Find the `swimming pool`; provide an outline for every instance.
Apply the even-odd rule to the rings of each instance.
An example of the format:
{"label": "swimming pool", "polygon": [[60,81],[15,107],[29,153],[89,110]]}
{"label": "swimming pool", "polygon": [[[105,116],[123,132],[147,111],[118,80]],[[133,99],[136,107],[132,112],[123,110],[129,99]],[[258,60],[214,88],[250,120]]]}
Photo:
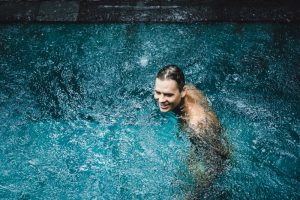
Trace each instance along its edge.
{"label": "swimming pool", "polygon": [[234,149],[230,168],[218,178],[203,198],[212,199],[299,199],[299,181],[300,83],[300,47],[299,24],[252,24],[217,23],[209,24],[50,24],[0,25],[0,40],[0,85],[1,119],[0,134],[0,197],[4,199],[181,199],[193,193],[195,183],[186,166],[186,158],[189,152],[189,142],[178,128],[175,117],[171,114],[161,114],[153,101],[152,90],[156,73],[160,67],[172,63],[179,65],[184,71],[188,80],[206,93],[226,130],[226,134]]}

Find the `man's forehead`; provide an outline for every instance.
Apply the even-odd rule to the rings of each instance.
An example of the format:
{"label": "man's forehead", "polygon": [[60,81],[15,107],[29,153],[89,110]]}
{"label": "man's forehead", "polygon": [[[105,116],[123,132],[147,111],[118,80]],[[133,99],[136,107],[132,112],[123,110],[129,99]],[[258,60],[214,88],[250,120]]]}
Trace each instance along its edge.
{"label": "man's forehead", "polygon": [[155,85],[155,90],[166,90],[164,91],[173,90],[171,91],[175,90],[178,90],[178,85],[176,81],[170,79],[166,79],[162,80],[158,78],[156,78]]}

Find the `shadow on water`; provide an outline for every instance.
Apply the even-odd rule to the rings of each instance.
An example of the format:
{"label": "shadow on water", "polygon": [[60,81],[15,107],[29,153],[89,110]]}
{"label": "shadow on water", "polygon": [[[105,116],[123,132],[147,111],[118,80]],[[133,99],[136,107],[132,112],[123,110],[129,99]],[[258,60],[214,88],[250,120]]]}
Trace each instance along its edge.
{"label": "shadow on water", "polygon": [[55,119],[64,118],[73,118],[79,113],[81,105],[84,103],[84,92],[81,83],[82,76],[76,67],[72,66],[65,65],[62,63],[51,63],[53,64],[36,69],[33,73],[29,85],[32,93],[36,99],[41,110],[46,117],[47,115]]}

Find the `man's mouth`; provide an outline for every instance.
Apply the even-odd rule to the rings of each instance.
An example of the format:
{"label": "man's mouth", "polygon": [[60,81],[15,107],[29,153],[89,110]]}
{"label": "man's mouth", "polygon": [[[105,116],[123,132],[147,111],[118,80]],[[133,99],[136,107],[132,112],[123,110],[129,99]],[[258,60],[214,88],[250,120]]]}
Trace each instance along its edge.
{"label": "man's mouth", "polygon": [[168,105],[166,105],[160,104],[160,108],[165,109],[166,109],[170,106]]}

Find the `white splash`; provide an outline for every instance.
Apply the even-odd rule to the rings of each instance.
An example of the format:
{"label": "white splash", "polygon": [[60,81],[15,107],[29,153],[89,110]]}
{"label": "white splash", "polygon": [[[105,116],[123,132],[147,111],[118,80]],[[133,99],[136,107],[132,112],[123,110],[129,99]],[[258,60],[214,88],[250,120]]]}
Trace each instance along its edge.
{"label": "white splash", "polygon": [[141,58],[140,56],[139,63],[140,65],[144,67],[148,65],[149,61],[149,60],[147,56],[142,56]]}

